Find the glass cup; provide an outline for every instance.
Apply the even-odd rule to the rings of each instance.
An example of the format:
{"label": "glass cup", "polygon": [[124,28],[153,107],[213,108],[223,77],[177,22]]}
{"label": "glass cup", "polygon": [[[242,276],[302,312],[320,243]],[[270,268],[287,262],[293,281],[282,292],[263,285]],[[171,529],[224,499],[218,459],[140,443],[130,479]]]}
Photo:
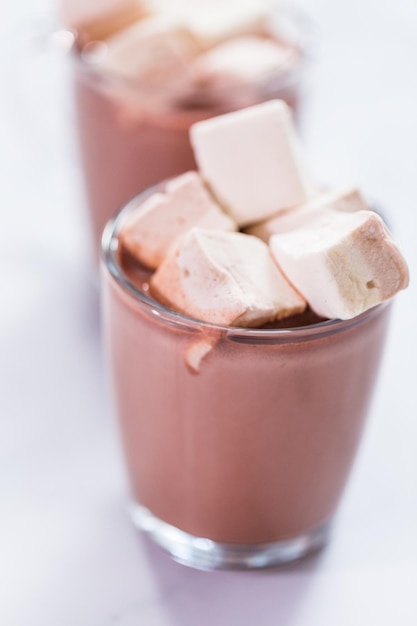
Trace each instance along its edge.
{"label": "glass cup", "polygon": [[201,569],[266,567],[295,560],[323,546],[353,463],[371,401],[388,326],[390,304],[380,305],[349,321],[330,320],[298,328],[248,329],[213,326],[173,312],[153,300],[147,292],[148,272],[125,265],[119,248],[118,233],[133,209],[153,190],[140,195],[106,226],[102,243],[102,298],[104,338],[117,417],[123,443],[131,493],[131,513],[134,524],[181,563]]}
{"label": "glass cup", "polygon": [[196,168],[189,140],[189,128],[194,122],[273,98],[283,98],[299,117],[301,111],[303,94],[308,78],[315,35],[311,22],[297,11],[280,5],[271,28],[276,37],[293,45],[300,53],[298,62],[290,72],[274,75],[245,87],[201,90],[191,98],[185,98],[183,93],[162,87],[158,88],[111,78],[86,61],[75,40],[72,52],[75,106],[80,152],[91,228],[96,248],[99,244],[104,225],[128,200],[141,191],[165,179]]}

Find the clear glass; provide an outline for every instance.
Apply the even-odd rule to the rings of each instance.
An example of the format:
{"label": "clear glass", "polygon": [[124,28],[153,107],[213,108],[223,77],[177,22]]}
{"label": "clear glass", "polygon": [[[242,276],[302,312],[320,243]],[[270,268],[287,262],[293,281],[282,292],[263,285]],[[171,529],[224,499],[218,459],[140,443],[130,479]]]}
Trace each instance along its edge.
{"label": "clear glass", "polygon": [[213,326],[169,311],[141,290],[119,261],[118,230],[131,211],[152,189],[129,204],[105,229],[102,245],[102,297],[104,338],[111,381],[132,495],[132,521],[179,561],[187,565],[206,568],[252,568],[269,566],[299,558],[325,544],[329,527],[349,475],[368,412],[387,333],[390,305],[380,305],[350,321],[333,320],[303,327],[279,329],[247,329]]}
{"label": "clear glass", "polygon": [[195,163],[188,136],[190,126],[197,121],[272,98],[282,98],[290,105],[298,117],[302,107],[302,101],[309,73],[315,36],[314,28],[308,18],[293,8],[286,8],[280,4],[276,11],[276,18],[271,26],[272,33],[297,48],[301,52],[297,65],[290,72],[269,76],[243,88],[210,89],[196,93],[191,101],[184,98],[184,93],[161,87],[157,89],[148,85],[113,79],[100,73],[82,58],[75,41],[73,52],[73,76],[75,105],[81,160],[87,198],[88,211],[95,245],[99,244],[104,225],[130,198],[147,188],[165,179],[195,168]]}

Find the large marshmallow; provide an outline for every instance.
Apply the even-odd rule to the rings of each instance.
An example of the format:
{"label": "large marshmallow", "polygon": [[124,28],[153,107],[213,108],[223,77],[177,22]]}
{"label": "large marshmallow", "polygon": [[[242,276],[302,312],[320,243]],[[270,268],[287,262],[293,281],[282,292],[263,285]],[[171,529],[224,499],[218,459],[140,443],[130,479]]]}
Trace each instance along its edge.
{"label": "large marshmallow", "polygon": [[77,31],[80,45],[82,46],[91,41],[101,41],[145,16],[147,11],[141,0],[59,0],[59,11],[61,19],[66,26]]}
{"label": "large marshmallow", "polygon": [[141,20],[123,30],[107,40],[105,45],[92,50],[86,58],[93,62],[104,71],[126,79],[144,80],[150,83],[155,82],[174,82],[186,72],[189,64],[199,51],[198,47],[187,29],[177,20],[164,16],[152,16]]}
{"label": "large marshmallow", "polygon": [[294,48],[261,37],[247,36],[233,39],[223,43],[197,57],[191,68],[192,81],[199,86],[221,88],[235,86],[255,85],[268,78],[288,71],[298,62],[299,56]]}
{"label": "large marshmallow", "polygon": [[207,49],[225,40],[244,35],[266,34],[271,17],[271,9],[264,0],[144,0],[150,11],[174,16],[180,19],[186,24],[203,49]]}
{"label": "large marshmallow", "polygon": [[190,135],[199,169],[221,203],[240,226],[247,226],[269,217],[278,212],[305,202],[312,193],[312,187],[301,162],[300,150],[293,126],[291,112],[287,105],[282,101],[274,100],[241,110],[196,123],[191,128]]}
{"label": "large marshmallow", "polygon": [[247,233],[258,237],[267,243],[272,235],[287,232],[305,226],[309,222],[318,218],[326,211],[331,210],[350,212],[362,210],[369,210],[369,207],[359,190],[355,189],[349,189],[342,191],[322,192],[314,199],[302,205],[277,214],[272,217],[246,229]]}
{"label": "large marshmallow", "polygon": [[149,197],[133,214],[120,233],[120,239],[124,248],[128,251],[143,264],[152,269],[156,269],[160,264],[172,246],[177,245],[178,240],[189,230],[194,227],[232,231],[237,229],[235,222],[221,210],[211,197],[204,185],[199,175],[195,172],[190,172],[168,182],[164,193],[156,193]]}
{"label": "large marshmallow", "polygon": [[303,312],[306,306],[305,300],[290,286],[273,261],[268,247],[259,239],[239,233],[224,233],[216,231],[202,230],[197,228],[191,230],[184,238],[180,246],[168,256],[153,276],[150,283],[151,293],[162,303],[174,310],[202,321],[220,325],[250,327],[257,327],[269,322]]}
{"label": "large marshmallow", "polygon": [[271,251],[279,266],[290,281],[306,299],[314,311],[320,316],[332,319],[349,319],[384,301],[389,299],[408,285],[408,271],[406,263],[381,218],[372,211],[361,211],[350,213],[334,211],[326,211],[317,219],[309,223],[304,227],[282,234],[273,235],[270,240]]}

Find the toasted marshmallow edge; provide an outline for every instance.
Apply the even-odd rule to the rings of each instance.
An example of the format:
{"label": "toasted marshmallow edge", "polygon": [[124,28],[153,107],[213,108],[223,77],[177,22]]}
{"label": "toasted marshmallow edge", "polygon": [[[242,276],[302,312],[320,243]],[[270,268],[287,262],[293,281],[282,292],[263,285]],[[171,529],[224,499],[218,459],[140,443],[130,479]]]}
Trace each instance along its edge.
{"label": "toasted marshmallow edge", "polygon": [[159,266],[169,251],[171,247],[178,245],[179,239],[194,226],[205,228],[229,231],[236,231],[237,227],[234,221],[224,213],[211,197],[202,180],[197,172],[189,172],[168,182],[163,193],[155,193],[142,203],[132,214],[122,229],[119,236],[122,245],[131,255],[148,268],[155,269]]}
{"label": "toasted marshmallow edge", "polygon": [[312,196],[314,189],[302,164],[301,152],[293,126],[291,110],[282,100],[273,100],[267,102],[199,122],[191,126],[190,137],[200,172],[211,188],[218,200],[241,227],[249,226],[273,215],[278,212],[305,202]]}
{"label": "toasted marshmallow edge", "polygon": [[287,278],[306,299],[311,307],[319,316],[331,319],[350,319],[379,304],[393,297],[398,291],[407,287],[409,279],[407,264],[382,219],[372,211],[361,211],[350,213],[327,211],[325,216],[303,228],[286,233],[273,235],[270,240],[271,251],[277,263]]}
{"label": "toasted marshmallow edge", "polygon": [[162,15],[152,15],[135,22],[106,40],[105,45],[96,48],[92,48],[90,53],[85,54],[86,59],[104,71],[126,79],[144,79],[152,81],[167,80],[175,80],[176,74],[180,75],[185,72],[192,59],[199,53],[199,49],[191,34],[183,23],[171,17]]}
{"label": "toasted marshmallow edge", "polygon": [[60,0],[58,7],[58,14],[64,25],[75,30],[79,35],[81,47],[93,41],[102,41],[148,15],[148,11],[144,4],[141,0],[88,0]]}
{"label": "toasted marshmallow edge", "polygon": [[198,56],[190,68],[190,76],[194,84],[202,86],[219,87],[232,84],[239,85],[258,83],[269,76],[278,74],[289,70],[298,62],[299,57],[294,48],[257,36],[247,36],[236,38],[223,43]]}
{"label": "toasted marshmallow edge", "polygon": [[169,254],[151,279],[150,284],[151,293],[156,299],[169,308],[201,321],[224,326],[255,327],[302,312],[306,309],[306,302],[289,284],[274,263],[267,246],[256,238],[239,233],[228,233],[194,228],[186,235],[177,249]]}
{"label": "toasted marshmallow edge", "polygon": [[318,218],[324,213],[329,210],[352,212],[363,210],[370,210],[370,208],[359,190],[355,188],[344,189],[346,190],[320,192],[311,201],[279,213],[265,220],[246,229],[245,232],[258,237],[267,243],[272,235],[287,232],[304,226],[309,222]]}

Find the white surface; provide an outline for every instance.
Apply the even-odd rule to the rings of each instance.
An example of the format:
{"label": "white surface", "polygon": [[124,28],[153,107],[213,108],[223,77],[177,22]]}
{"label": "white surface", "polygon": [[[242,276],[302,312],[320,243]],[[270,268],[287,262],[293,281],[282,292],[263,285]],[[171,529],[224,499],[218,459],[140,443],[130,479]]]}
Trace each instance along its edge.
{"label": "white surface", "polygon": [[[414,626],[417,622],[417,432],[416,358],[417,194],[416,177],[417,155],[417,6],[414,0],[392,2],[303,0],[320,25],[324,42],[305,134],[316,173],[324,180],[346,184],[356,181],[389,208],[397,236],[410,263],[412,282],[408,291],[398,297],[386,357],[366,436],[337,520],[333,541],[320,556],[293,567],[262,573],[204,573],[180,567],[134,532],[124,511],[124,478],[101,364],[97,297],[85,270],[85,249],[76,164],[67,143],[66,116],[58,112],[65,103],[65,78],[57,60],[30,58],[33,67],[23,91],[13,79],[22,75],[22,54],[10,55],[13,29],[18,20],[47,5],[49,0],[16,1],[2,6],[1,35],[2,80],[0,122],[1,277],[0,332],[0,624],[7,626],[162,626],[350,626],[389,625]],[[41,105],[47,89],[52,93],[48,105]]]}

